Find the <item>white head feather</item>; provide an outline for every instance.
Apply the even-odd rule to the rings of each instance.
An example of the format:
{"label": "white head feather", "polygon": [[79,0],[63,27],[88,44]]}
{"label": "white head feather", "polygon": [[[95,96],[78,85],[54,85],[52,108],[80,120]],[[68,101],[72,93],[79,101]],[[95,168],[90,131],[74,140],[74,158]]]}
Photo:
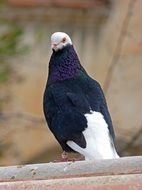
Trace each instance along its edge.
{"label": "white head feather", "polygon": [[56,51],[61,50],[61,49],[69,44],[72,45],[72,42],[70,38],[66,33],[62,32],[56,32],[52,34],[51,37],[51,48],[55,50]]}

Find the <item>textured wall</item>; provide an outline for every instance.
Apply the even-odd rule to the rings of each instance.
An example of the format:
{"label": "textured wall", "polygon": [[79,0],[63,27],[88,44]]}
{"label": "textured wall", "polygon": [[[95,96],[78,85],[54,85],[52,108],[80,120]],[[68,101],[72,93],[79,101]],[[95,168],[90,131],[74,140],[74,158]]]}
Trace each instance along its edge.
{"label": "textured wall", "polygon": [[[10,93],[10,100],[3,110],[7,114],[7,120],[2,122],[2,125],[9,130],[8,137],[4,136],[5,142],[10,144],[9,149],[4,153],[5,159],[0,158],[2,164],[35,161],[43,161],[58,157],[54,155],[54,149],[59,156],[60,149],[55,147],[59,146],[46,128],[46,125],[43,120],[42,103],[42,97],[47,76],[48,64],[51,52],[50,47],[50,35],[56,31],[64,31],[70,34],[81,61],[83,65],[91,76],[100,82],[105,91],[109,107],[112,117],[117,137],[119,150],[127,149],[121,153],[130,155],[137,154],[141,154],[140,150],[141,144],[140,133],[142,122],[141,111],[142,113],[142,90],[141,86],[142,82],[141,68],[142,54],[142,39],[141,35],[142,31],[141,19],[142,13],[141,14],[142,4],[141,0],[118,0],[110,8],[104,8],[91,9],[87,11],[50,8],[48,11],[34,10],[30,11],[17,9],[11,13],[11,18],[17,22],[23,30],[23,34],[20,42],[21,46],[26,46],[28,51],[21,55],[13,57],[10,60],[13,65],[14,71],[14,75],[20,77],[18,81],[14,79],[7,86]],[[131,141],[132,139],[136,141],[132,145]]]}

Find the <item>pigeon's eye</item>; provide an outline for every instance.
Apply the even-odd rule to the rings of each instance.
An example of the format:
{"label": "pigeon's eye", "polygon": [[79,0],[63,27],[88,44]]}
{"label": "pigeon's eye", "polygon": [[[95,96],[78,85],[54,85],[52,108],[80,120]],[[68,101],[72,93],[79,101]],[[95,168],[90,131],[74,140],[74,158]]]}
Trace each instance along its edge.
{"label": "pigeon's eye", "polygon": [[62,40],[63,44],[64,43],[66,42],[66,38],[64,37]]}

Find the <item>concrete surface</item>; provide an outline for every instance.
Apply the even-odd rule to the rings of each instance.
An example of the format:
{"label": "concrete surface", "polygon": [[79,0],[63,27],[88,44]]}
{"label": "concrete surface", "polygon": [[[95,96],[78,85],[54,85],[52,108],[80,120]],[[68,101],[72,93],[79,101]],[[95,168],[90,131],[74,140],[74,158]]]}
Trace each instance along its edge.
{"label": "concrete surface", "polygon": [[67,162],[51,163],[39,164],[15,166],[3,167],[0,168],[0,181],[9,181],[30,180],[44,179],[61,178],[75,177],[82,176],[104,176],[108,175],[133,174],[140,174],[142,171],[142,157],[123,157],[125,158],[121,158],[113,160],[103,160],[85,161]]}
{"label": "concrete surface", "polygon": [[39,190],[37,189],[44,190],[72,190],[70,189],[77,190],[111,190],[113,189],[118,190],[142,190],[142,157],[126,157],[122,158],[113,160],[101,160],[87,161],[89,162],[83,161],[72,162],[60,163],[53,163],[39,164],[20,166],[0,167],[0,189],[3,190]]}

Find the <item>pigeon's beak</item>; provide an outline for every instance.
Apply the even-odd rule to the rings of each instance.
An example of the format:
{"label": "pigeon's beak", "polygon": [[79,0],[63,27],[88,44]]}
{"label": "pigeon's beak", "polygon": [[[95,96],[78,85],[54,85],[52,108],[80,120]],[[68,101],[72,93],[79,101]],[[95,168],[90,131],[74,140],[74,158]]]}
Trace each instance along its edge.
{"label": "pigeon's beak", "polygon": [[58,46],[59,46],[61,42],[57,43],[53,43],[52,41],[51,46],[52,50],[58,51],[56,50],[58,50]]}
{"label": "pigeon's beak", "polygon": [[57,46],[57,44],[51,44],[51,48],[55,50]]}

